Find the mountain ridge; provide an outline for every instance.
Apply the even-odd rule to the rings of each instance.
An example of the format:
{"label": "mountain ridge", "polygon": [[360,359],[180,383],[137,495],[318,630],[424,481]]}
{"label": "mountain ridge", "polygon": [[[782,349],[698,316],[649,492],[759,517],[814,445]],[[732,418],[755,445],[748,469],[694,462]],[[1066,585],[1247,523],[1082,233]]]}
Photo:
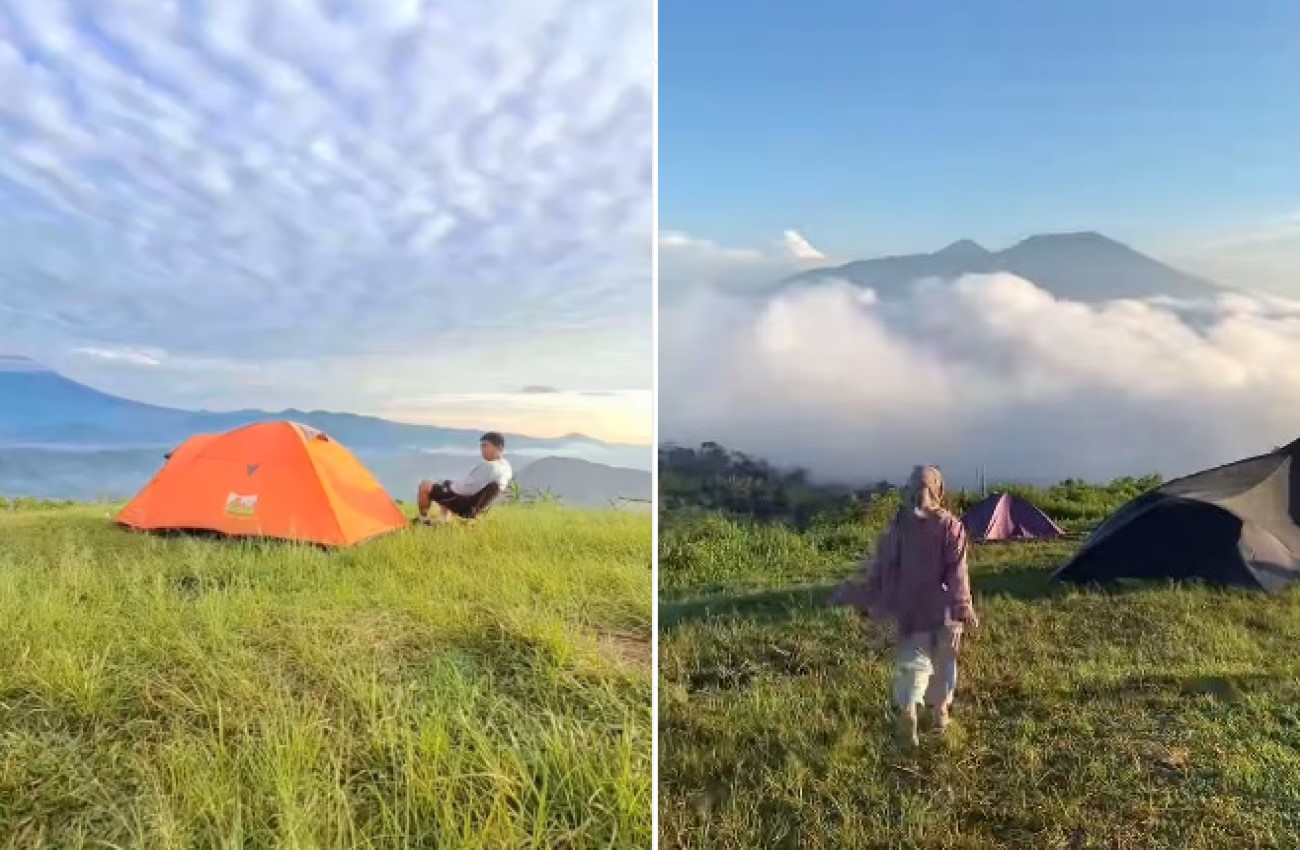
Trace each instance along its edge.
{"label": "mountain ridge", "polygon": [[1085,230],[1034,234],[998,251],[990,251],[971,239],[961,239],[933,253],[886,255],[803,271],[782,281],[782,285],[795,285],[836,279],[888,293],[925,278],[953,279],[972,274],[1011,273],[1030,281],[1058,298],[1091,303],[1127,298],[1146,298],[1162,296],[1206,297],[1233,291],[1229,288],[1181,271],[1098,232]]}
{"label": "mountain ridge", "polygon": [[[373,445],[440,439],[477,439],[481,430],[408,423],[369,415],[322,410],[305,411],[291,408],[273,412],[249,408],[231,411],[185,410],[115,396],[65,376],[26,356],[0,353],[0,442],[39,442],[55,444],[73,442],[156,442],[160,444],[175,442],[203,430],[225,430],[258,421],[292,419],[322,430],[346,443]],[[613,448],[642,448],[636,445],[601,441],[581,433],[552,438],[507,433],[508,444],[531,447],[577,443]]]}
{"label": "mountain ridge", "polygon": [[516,471],[515,481],[522,489],[572,493],[566,500],[576,505],[590,507],[602,506],[628,500],[643,502],[652,499],[653,479],[651,473],[582,459],[547,456],[531,462]]}
{"label": "mountain ridge", "polygon": [[[0,354],[0,495],[79,499],[126,498],[140,488],[157,469],[165,453],[195,434],[225,431],[259,421],[288,418],[321,430],[351,449],[396,498],[412,497],[421,478],[457,478],[477,460],[480,430],[420,426],[357,414],[289,409],[277,412],[250,410],[223,412],[179,410],[117,397],[68,378],[27,358]],[[507,434],[507,452],[517,467],[521,486],[552,491],[569,505],[605,508],[625,497],[650,498],[652,454],[649,448],[602,442],[582,434],[555,439]]]}

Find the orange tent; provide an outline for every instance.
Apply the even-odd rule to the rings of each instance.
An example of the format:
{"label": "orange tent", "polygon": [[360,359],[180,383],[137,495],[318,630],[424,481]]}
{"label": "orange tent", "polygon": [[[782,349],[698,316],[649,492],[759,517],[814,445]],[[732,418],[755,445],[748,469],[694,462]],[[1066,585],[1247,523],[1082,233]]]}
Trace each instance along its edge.
{"label": "orange tent", "polygon": [[344,547],[405,526],[400,509],[364,466],[346,448],[315,429],[297,423],[278,421],[253,424],[219,435],[201,434],[189,439],[173,452],[161,470],[119,514],[117,523],[138,530],[210,530],[234,536],[254,536],[285,539]]}

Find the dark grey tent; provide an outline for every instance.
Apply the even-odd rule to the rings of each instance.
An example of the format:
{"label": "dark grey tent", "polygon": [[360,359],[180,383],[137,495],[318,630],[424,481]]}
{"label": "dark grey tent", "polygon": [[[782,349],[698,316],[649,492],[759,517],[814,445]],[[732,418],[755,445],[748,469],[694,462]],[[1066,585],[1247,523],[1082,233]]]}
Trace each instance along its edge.
{"label": "dark grey tent", "polygon": [[1074,558],[1060,568],[1052,578],[1080,584],[1126,578],[1153,579],[1198,579],[1217,584],[1245,586],[1273,592],[1300,578],[1300,440],[1278,450],[1174,480],[1125,504],[1097,528]]}

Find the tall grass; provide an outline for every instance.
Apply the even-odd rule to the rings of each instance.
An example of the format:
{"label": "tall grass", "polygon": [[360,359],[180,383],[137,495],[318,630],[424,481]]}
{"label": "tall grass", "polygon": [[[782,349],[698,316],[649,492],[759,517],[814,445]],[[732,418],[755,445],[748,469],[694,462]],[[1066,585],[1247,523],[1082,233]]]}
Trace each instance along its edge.
{"label": "tall grass", "polygon": [[[1300,594],[1274,596],[1154,583],[1107,592],[1054,586],[1047,577],[1071,553],[1073,543],[988,545],[974,548],[972,574],[983,626],[965,645],[953,727],[944,740],[926,732],[918,751],[897,746],[892,735],[887,689],[893,661],[885,634],[846,611],[825,607],[825,595],[872,542],[878,517],[835,528],[815,526],[806,531],[717,519],[671,524],[661,539],[660,745],[660,835],[662,848],[1193,848],[1284,848],[1297,846],[1300,819]],[[1123,497],[1074,485],[1081,516]]]}
{"label": "tall grass", "polygon": [[139,848],[232,847],[343,848],[644,847],[650,839],[650,523],[646,517],[545,507],[498,509],[475,526],[403,531],[351,550],[329,553],[298,545],[142,536],[111,527],[104,507],[0,511],[0,842],[14,848],[124,847]]}

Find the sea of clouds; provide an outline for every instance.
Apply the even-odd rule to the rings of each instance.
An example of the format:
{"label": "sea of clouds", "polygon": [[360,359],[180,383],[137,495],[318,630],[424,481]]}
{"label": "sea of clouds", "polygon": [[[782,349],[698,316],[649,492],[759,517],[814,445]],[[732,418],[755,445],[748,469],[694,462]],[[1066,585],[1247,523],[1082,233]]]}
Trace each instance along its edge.
{"label": "sea of clouds", "polygon": [[903,293],[882,294],[838,282],[793,287],[774,285],[810,262],[791,253],[728,249],[679,235],[661,242],[660,441],[691,445],[708,439],[837,480],[899,478],[914,463],[938,463],[957,481],[971,483],[982,465],[990,478],[1045,482],[1071,477],[1101,479],[1152,472],[1174,475],[1266,451],[1300,437],[1300,301],[1233,291],[1201,302],[1171,298],[1090,305],[1057,299],[1030,281],[1006,273],[916,282]]}

